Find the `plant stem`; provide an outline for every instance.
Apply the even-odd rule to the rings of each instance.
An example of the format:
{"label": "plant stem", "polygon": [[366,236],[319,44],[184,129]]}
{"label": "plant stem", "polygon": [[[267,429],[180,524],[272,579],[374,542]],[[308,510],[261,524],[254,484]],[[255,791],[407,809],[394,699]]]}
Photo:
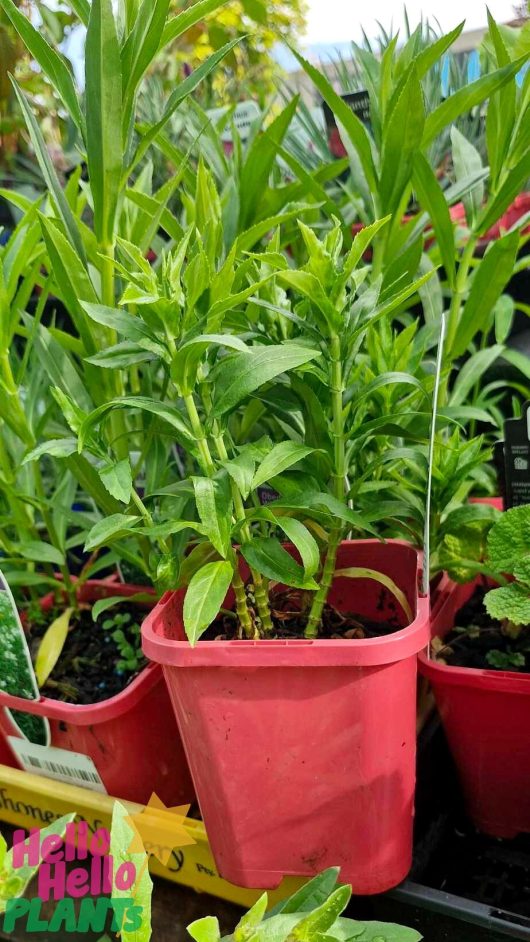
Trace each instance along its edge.
{"label": "plant stem", "polygon": [[[101,261],[101,291],[102,303],[107,306],[113,308],[115,303],[114,245],[110,244],[100,245]],[[110,425],[112,440],[112,445],[116,452],[117,457],[121,460],[128,457],[129,451],[127,436],[127,429],[124,414],[119,410],[112,410],[110,417]],[[121,376],[118,371],[113,370],[111,378],[112,388],[110,395],[118,397],[123,396],[123,384],[121,380]]]}
{"label": "plant stem", "polygon": [[[271,615],[268,596],[268,588],[261,574],[250,567],[250,571],[254,586],[254,592],[258,613],[264,633],[272,634],[274,630]],[[234,481],[230,478],[232,498],[234,505],[234,515],[237,522],[241,524],[241,533],[245,542],[250,542],[252,538],[250,527],[246,519],[245,507],[239,490]],[[214,433],[213,438],[220,460],[226,462],[229,458],[223,438],[219,431],[217,423],[214,423]]]}
{"label": "plant stem", "polygon": [[[343,503],[345,499],[345,445],[343,411],[343,382],[340,339],[338,333],[332,333],[330,340],[330,383],[332,402],[332,431],[334,450],[333,488],[335,497]],[[343,526],[338,522],[331,530],[319,588],[314,597],[305,632],[307,638],[317,637],[324,607],[332,584],[338,549],[342,538]]]}
{"label": "plant stem", "polygon": [[[199,460],[203,473],[208,477],[213,477],[216,470],[204,427],[200,418],[192,393],[183,397],[185,405],[193,432],[196,439],[199,451]],[[256,637],[257,633],[252,621],[248,607],[244,583],[239,572],[238,561],[235,551],[231,548],[229,557],[233,567],[232,585],[236,601],[236,609],[240,623],[246,637],[251,639]]]}

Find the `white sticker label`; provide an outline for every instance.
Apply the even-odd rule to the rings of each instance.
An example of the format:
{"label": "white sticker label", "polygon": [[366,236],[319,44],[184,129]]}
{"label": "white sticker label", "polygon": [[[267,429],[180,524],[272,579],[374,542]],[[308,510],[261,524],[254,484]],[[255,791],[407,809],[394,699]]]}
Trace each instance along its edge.
{"label": "white sticker label", "polygon": [[66,783],[84,787],[91,790],[106,794],[107,792],[92,759],[86,755],[50,746],[43,746],[15,737],[8,737],[9,744],[23,767],[25,771],[48,778],[52,778]]}

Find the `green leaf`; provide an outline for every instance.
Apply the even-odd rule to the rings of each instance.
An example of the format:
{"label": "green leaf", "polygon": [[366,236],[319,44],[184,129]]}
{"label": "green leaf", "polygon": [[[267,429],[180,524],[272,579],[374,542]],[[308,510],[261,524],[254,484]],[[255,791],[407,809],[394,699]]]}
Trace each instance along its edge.
{"label": "green leaf", "polygon": [[94,228],[98,242],[102,247],[113,245],[117,210],[122,171],[122,139],[120,131],[122,124],[122,83],[120,49],[111,0],[92,0],[85,49],[85,96],[88,170],[94,209]]}
{"label": "green leaf", "polygon": [[223,462],[223,466],[233,480],[236,484],[243,498],[247,499],[251,491],[256,462],[256,458],[251,449],[244,448],[241,452],[235,459]]}
{"label": "green leaf", "polygon": [[515,625],[530,625],[530,591],[528,587],[513,583],[509,585],[494,589],[485,595],[484,602],[486,610],[491,617],[500,621],[508,620]]}
{"label": "green leaf", "polygon": [[223,346],[240,351],[245,351],[249,348],[240,338],[222,334],[203,334],[182,345],[177,352],[173,360],[171,368],[172,379],[180,388],[183,395],[188,395],[192,393],[195,385],[198,368],[206,350],[213,345]]}
{"label": "green leaf", "polygon": [[232,564],[226,561],[219,561],[206,564],[191,579],[185,598],[183,611],[185,631],[192,647],[197,642],[202,634],[216,618],[227,594],[233,575]]}
{"label": "green leaf", "polygon": [[306,526],[298,520],[292,517],[281,515],[275,517],[272,515],[278,527],[282,529],[290,542],[294,544],[300,554],[306,578],[310,578],[315,575],[320,565],[320,554],[318,544]]}
{"label": "green leaf", "polygon": [[234,930],[233,938],[234,942],[249,942],[250,939],[255,937],[254,934],[263,920],[268,904],[268,897],[267,893],[263,893],[250,909],[244,914]]}
{"label": "green leaf", "polygon": [[196,504],[199,517],[211,543],[223,558],[227,557],[229,546],[229,525],[231,513],[227,489],[222,488],[219,482],[210,478],[193,476],[191,480],[193,484]]}
{"label": "green leaf", "polygon": [[241,547],[241,553],[251,568],[261,573],[271,580],[293,587],[311,590],[318,590],[318,585],[312,578],[308,578],[302,568],[283,547],[277,539],[272,537],[264,538],[255,537],[251,542],[243,543]]}
{"label": "green leaf", "polygon": [[23,558],[37,562],[48,563],[59,566],[64,565],[64,555],[59,549],[45,542],[34,540],[36,541],[23,541],[16,545],[16,550]]}
{"label": "green leaf", "polygon": [[495,339],[498,344],[504,344],[510,334],[515,314],[515,303],[513,298],[509,295],[503,294],[496,303],[494,310]]}
{"label": "green leaf", "polygon": [[124,341],[106,349],[90,357],[85,357],[85,362],[101,368],[112,369],[118,369],[127,368],[132,365],[154,359],[154,353],[131,341]]}
{"label": "green leaf", "polygon": [[477,333],[487,328],[491,312],[511,277],[516,259],[519,245],[519,233],[515,231],[495,241],[474,274],[470,292],[461,315],[456,338],[451,353],[454,358],[465,353],[471,341]]}
{"label": "green leaf", "polygon": [[84,130],[84,123],[77,94],[71,73],[64,58],[50,46],[40,31],[34,27],[28,18],[20,12],[13,0],[0,0],[0,5],[21,37],[28,50],[41,67],[62,100],[72,120],[83,136]]}
{"label": "green leaf", "polygon": [[178,409],[167,404],[145,397],[124,397],[122,398],[114,399],[90,413],[83,422],[79,430],[79,446],[81,450],[92,429],[104,418],[115,409],[140,410],[155,415],[170,425],[179,434],[181,438],[189,442],[194,440],[191,432]]}
{"label": "green leaf", "polygon": [[39,687],[42,688],[53,671],[62,653],[68,635],[73,608],[68,608],[49,625],[39,645],[35,660],[35,671]]}
{"label": "green leaf", "polygon": [[510,170],[505,181],[496,194],[488,200],[483,212],[476,224],[476,229],[479,234],[484,234],[495,224],[521,191],[530,177],[530,153],[526,153],[520,160],[517,165]]}
{"label": "green leaf", "polygon": [[320,906],[329,896],[336,884],[340,874],[340,868],[336,867],[327,869],[310,880],[291,896],[277,904],[269,913],[269,917],[279,913],[297,913],[311,911]]}
{"label": "green leaf", "polygon": [[191,923],[187,928],[188,934],[197,942],[220,942],[221,937],[218,919],[216,917],[206,916]]}
{"label": "green leaf", "polygon": [[131,498],[132,486],[132,474],[131,467],[128,457],[116,462],[110,462],[99,468],[98,472],[104,486],[111,495],[122,503],[128,504]]}
{"label": "green leaf", "polygon": [[268,187],[271,173],[286,134],[294,118],[298,105],[298,97],[293,97],[289,103],[264,132],[253,140],[248,151],[241,173],[240,188],[241,197],[240,210],[240,229],[247,229],[256,219],[258,208]]}
{"label": "green leaf", "polygon": [[315,449],[300,445],[290,441],[286,441],[273,446],[271,450],[259,465],[254,475],[251,487],[255,489],[268,481],[273,477],[280,474],[300,461],[309,454],[313,453]]}
{"label": "green leaf", "polygon": [[427,158],[420,152],[415,156],[414,163],[413,183],[423,207],[428,211],[435,233],[441,256],[450,287],[454,287],[455,273],[455,246],[454,227],[444,193],[439,184]]}
{"label": "green leaf", "polygon": [[451,405],[457,405],[465,403],[475,384],[479,382],[489,368],[501,355],[504,349],[503,345],[497,344],[488,349],[481,350],[471,356],[465,363],[458,373],[453,389],[451,397]]}
{"label": "green leaf", "polygon": [[23,113],[37,159],[46,184],[52,196],[70,239],[80,259],[86,266],[86,256],[79,228],[76,220],[60,184],[45,142],[35,117],[24,95],[14,79],[11,79],[20,107]]}
{"label": "green leaf", "polygon": [[487,99],[504,84],[517,74],[527,61],[527,57],[525,56],[507,66],[483,76],[477,80],[464,86],[459,90],[451,95],[431,113],[426,118],[422,144],[424,149],[430,145],[433,141],[448,125],[453,123],[459,116],[467,113]]}
{"label": "green leaf", "polygon": [[199,22],[226,4],[226,0],[199,0],[172,18],[167,24],[164,30],[161,41],[161,48],[177,39]]}
{"label": "green leaf", "polygon": [[489,533],[488,538],[488,561],[491,567],[501,573],[512,573],[520,558],[530,554],[530,504],[510,509],[501,516]]}
{"label": "green leaf", "polygon": [[137,913],[141,913],[141,924],[139,928],[130,930],[126,928],[127,918],[121,906],[115,905],[115,917],[120,927],[119,935],[122,942],[149,942],[151,935],[151,902],[153,885],[149,874],[148,859],[145,850],[137,851],[130,850],[133,840],[137,835],[133,829],[129,819],[130,811],[119,802],[114,801],[111,828],[110,855],[114,864],[114,874],[123,864],[133,864],[136,874],[136,880],[132,888],[121,890],[113,885],[112,897],[117,903],[126,899],[132,901]]}
{"label": "green leaf", "polygon": [[50,262],[50,273],[57,285],[60,295],[72,318],[86,351],[90,353],[95,353],[96,347],[96,340],[92,335],[91,326],[81,302],[97,302],[97,296],[93,285],[86,269],[71,243],[62,233],[55,222],[41,214],[39,218]]}
{"label": "green leaf", "polygon": [[40,444],[26,455],[22,463],[25,464],[37,460],[43,455],[49,455],[53,457],[65,457],[77,452],[77,440],[74,438],[64,438],[62,439],[52,439]]}
{"label": "green leaf", "polygon": [[369,135],[364,125],[350,107],[335,91],[325,75],[312,65],[292,48],[294,55],[333,112],[338,122],[342,125],[349,137],[359,157],[368,185],[375,193],[378,189],[377,173],[375,169]]}
{"label": "green leaf", "polygon": [[144,157],[153,141],[157,138],[178,107],[217,66],[228,53],[241,41],[240,36],[228,43],[202,63],[182,82],[175,89],[168,100],[162,118],[156,123],[143,132],[133,162],[133,166],[129,168],[128,174]]}
{"label": "green leaf", "polygon": [[[478,151],[454,125],[451,129],[452,153],[453,161],[457,182],[478,173],[482,168],[482,160]],[[475,219],[481,210],[485,191],[484,182],[480,182],[470,190],[463,198],[468,225],[472,227]]]}
{"label": "green leaf", "polygon": [[169,8],[169,0],[144,0],[141,4],[132,29],[127,38],[121,52],[123,92],[123,111],[122,132],[124,139],[128,131],[136,93],[141,80],[157,52],[162,36]]}
{"label": "green leaf", "polygon": [[131,314],[116,308],[112,308],[104,305],[83,302],[81,306],[93,321],[117,331],[130,341],[135,343],[159,357],[169,362],[170,358],[166,348],[156,335],[144,322],[139,316]]}
{"label": "green leaf", "polygon": [[318,933],[324,933],[333,927],[338,917],[347,905],[351,897],[351,886],[342,886],[334,890],[327,900],[318,907],[306,915],[293,929],[290,937],[293,942],[312,942]]}
{"label": "green leaf", "polygon": [[85,544],[85,549],[87,552],[105,544],[112,542],[132,532],[136,524],[140,521],[141,517],[120,513],[116,513],[109,516],[99,521],[92,528],[89,532]]}
{"label": "green leaf", "polygon": [[391,113],[387,124],[384,129],[382,163],[380,186],[381,207],[384,213],[393,214],[398,208],[411,177],[414,157],[420,149],[425,121],[425,110],[423,94],[414,64],[410,70],[402,91]]}
{"label": "green leaf", "polygon": [[307,363],[321,355],[319,351],[288,343],[281,345],[274,345],[251,348],[248,352],[226,357],[215,370],[215,399],[213,416],[217,417],[233,409],[245,398],[261,386],[283,373]]}

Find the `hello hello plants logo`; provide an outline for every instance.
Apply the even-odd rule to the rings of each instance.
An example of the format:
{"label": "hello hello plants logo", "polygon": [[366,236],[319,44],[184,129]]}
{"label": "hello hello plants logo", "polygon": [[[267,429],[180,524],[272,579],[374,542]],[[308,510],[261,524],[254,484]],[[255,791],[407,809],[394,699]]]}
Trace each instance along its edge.
{"label": "hello hello plants logo", "polygon": [[[8,852],[5,840],[0,837],[0,926],[8,937],[21,928],[28,932],[65,933],[111,932],[120,935],[123,941],[147,942],[151,934],[151,902],[152,884],[148,870],[149,856],[155,856],[166,866],[174,848],[196,843],[184,824],[190,806],[169,809],[154,794],[148,805],[138,812],[132,813],[115,801],[111,829],[101,827],[92,833],[85,821],[74,821],[74,814],[63,817],[45,829],[15,830],[12,849]],[[23,896],[30,881],[36,874],[38,881],[31,899]]]}

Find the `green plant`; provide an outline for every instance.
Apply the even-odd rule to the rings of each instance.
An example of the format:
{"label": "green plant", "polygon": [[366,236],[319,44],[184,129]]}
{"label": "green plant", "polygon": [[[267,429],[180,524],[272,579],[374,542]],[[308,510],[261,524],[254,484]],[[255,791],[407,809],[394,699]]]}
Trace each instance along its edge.
{"label": "green plant", "polygon": [[515,641],[520,638],[523,628],[530,625],[530,507],[526,505],[513,508],[505,512],[490,531],[488,539],[488,567],[499,574],[500,581],[507,583],[503,576],[509,575],[514,578],[510,582],[490,591],[485,598],[485,606],[490,616],[502,622],[504,632]]}
{"label": "green plant", "polygon": [[[377,922],[362,922],[341,916],[351,897],[351,886],[336,886],[339,875],[339,868],[330,868],[311,880],[290,897],[268,911],[268,898],[266,892],[241,919],[232,934],[224,937],[224,942],[236,942],[246,938],[259,942],[288,942],[292,939],[303,939],[309,942],[318,942],[324,937],[330,940],[347,940],[355,938],[362,942],[420,942],[421,937],[415,930],[392,924]],[[197,942],[221,942],[218,919],[208,916],[193,922],[188,928],[189,935]]]}
{"label": "green plant", "polygon": [[140,631],[140,626],[134,622],[130,613],[122,613],[118,612],[103,621],[102,628],[110,633],[118,648],[120,655],[120,659],[116,665],[117,671],[128,671],[133,672],[138,670],[142,662],[142,657]]}

